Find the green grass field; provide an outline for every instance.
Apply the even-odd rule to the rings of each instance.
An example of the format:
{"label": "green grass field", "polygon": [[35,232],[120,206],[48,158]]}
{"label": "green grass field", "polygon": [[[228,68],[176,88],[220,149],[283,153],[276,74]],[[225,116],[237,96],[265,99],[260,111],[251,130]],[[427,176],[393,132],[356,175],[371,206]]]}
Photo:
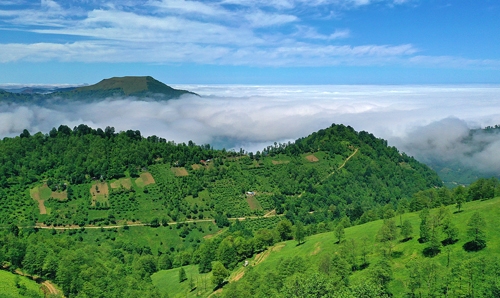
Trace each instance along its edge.
{"label": "green grass field", "polygon": [[[0,298],[28,297],[44,297],[43,291],[41,289],[39,284],[32,280],[6,271],[0,270]],[[19,286],[18,288],[16,285],[16,280]]]}
{"label": "green grass field", "polygon": [[[432,258],[424,257],[423,250],[429,245],[426,243],[422,244],[418,242],[420,221],[419,213],[408,213],[403,215],[402,220],[408,219],[413,225],[413,239],[406,242],[396,241],[391,260],[393,272],[393,279],[389,285],[390,291],[399,297],[408,292],[407,283],[409,274],[406,266],[411,262],[417,260],[433,260],[443,267],[447,266],[448,248],[450,252],[450,267],[460,263],[467,257],[492,256],[500,257],[500,234],[498,230],[500,223],[500,197],[491,200],[470,202],[464,205],[463,212],[452,214],[453,221],[459,230],[459,240],[454,244],[441,248],[441,253]],[[279,262],[283,259],[287,259],[297,256],[304,258],[309,265],[309,270],[317,270],[321,255],[339,253],[342,245],[337,243],[337,239],[332,231],[307,237],[305,243],[297,247],[296,241],[289,241],[278,243],[264,253],[256,256],[250,263],[254,271],[262,276],[278,267]],[[355,239],[358,251],[365,245],[368,250],[367,260],[371,264],[375,264],[382,257],[380,244],[374,239],[383,223],[382,219],[345,229],[345,240]],[[468,240],[466,234],[468,220],[476,210],[480,212],[486,221],[487,247],[478,252],[466,252],[462,247]],[[353,273],[350,278],[353,284],[367,279],[370,270],[361,270]],[[454,206],[448,206],[451,212],[457,211]],[[399,215],[394,220],[399,226]],[[361,240],[365,238],[366,244]],[[431,214],[438,210],[434,209]]]}
{"label": "green grass field", "polygon": [[[179,272],[180,268],[159,271],[151,276],[154,285],[157,287],[161,294],[168,294],[168,298],[195,297],[206,297],[213,291],[213,285],[211,279],[211,273],[203,274],[199,274],[197,265],[183,266],[188,280],[186,280],[181,283],[179,281]],[[192,279],[193,289],[191,289],[189,279]]]}

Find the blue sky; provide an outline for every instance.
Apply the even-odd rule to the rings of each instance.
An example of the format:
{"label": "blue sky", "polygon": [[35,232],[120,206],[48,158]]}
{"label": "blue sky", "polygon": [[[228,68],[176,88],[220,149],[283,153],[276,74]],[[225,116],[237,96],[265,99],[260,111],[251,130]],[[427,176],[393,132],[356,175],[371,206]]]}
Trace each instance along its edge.
{"label": "blue sky", "polygon": [[151,75],[168,84],[435,84],[500,83],[500,2],[496,0],[265,0],[221,0],[199,1],[165,0],[118,0],[102,1],[86,0],[60,1],[0,0],[0,83],[94,83],[106,77],[132,75]]}

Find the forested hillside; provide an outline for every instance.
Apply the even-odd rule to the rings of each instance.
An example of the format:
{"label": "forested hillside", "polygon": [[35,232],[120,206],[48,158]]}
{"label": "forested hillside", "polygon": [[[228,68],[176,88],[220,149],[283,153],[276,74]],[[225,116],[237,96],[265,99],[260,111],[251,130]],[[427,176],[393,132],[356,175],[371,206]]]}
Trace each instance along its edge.
{"label": "forested hillside", "polygon": [[274,209],[278,214],[285,213],[290,219],[297,218],[309,224],[346,215],[353,221],[361,219],[368,212],[411,196],[418,191],[441,185],[437,175],[424,165],[388,146],[385,141],[365,132],[358,133],[348,126],[336,125],[290,144],[277,144],[254,154],[248,154],[215,150],[208,145],[176,144],[154,136],[144,137],[137,131],[116,132],[110,126],[103,130],[81,125],[72,129],[63,125],[45,135],[40,133],[32,135],[26,130],[17,138],[6,138],[0,142],[0,181],[2,200],[2,224],[43,222],[48,225],[91,224],[100,220],[98,214],[105,214],[119,220],[138,220],[146,223],[156,218],[167,221],[196,218],[215,218],[217,214],[229,217],[238,217],[263,214]]}
{"label": "forested hillside", "polygon": [[[434,171],[367,132],[356,132],[349,126],[335,125],[289,144],[275,144],[255,153],[215,150],[208,145],[176,144],[155,136],[143,137],[139,131],[115,132],[114,128],[94,129],[82,124],[72,129],[63,125],[47,134],[24,132],[18,137],[2,139],[0,144],[0,222],[2,229],[0,257],[5,268],[16,269],[51,280],[69,297],[152,297],[168,294],[151,283],[150,275],[160,270],[196,264],[205,281],[205,295],[223,280],[219,274],[279,241],[293,238],[292,231],[302,231],[301,237],[334,229],[340,222],[345,227],[379,219],[391,214],[454,202],[451,193],[442,186]],[[466,191],[462,195],[465,201],[472,192]]]}

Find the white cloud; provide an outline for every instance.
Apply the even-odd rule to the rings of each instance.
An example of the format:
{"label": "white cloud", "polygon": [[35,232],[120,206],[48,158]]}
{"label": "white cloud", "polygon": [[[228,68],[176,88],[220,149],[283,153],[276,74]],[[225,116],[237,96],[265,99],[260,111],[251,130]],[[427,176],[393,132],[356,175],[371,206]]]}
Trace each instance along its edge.
{"label": "white cloud", "polygon": [[[462,136],[468,127],[473,127],[500,124],[500,113],[497,108],[500,103],[500,86],[482,87],[438,86],[247,86],[230,85],[216,86],[179,85],[174,87],[190,90],[202,95],[201,98],[191,97],[165,102],[148,102],[125,99],[88,104],[60,105],[39,107],[35,106],[26,107],[13,105],[0,105],[0,137],[20,134],[25,127],[32,132],[40,131],[47,132],[52,128],[64,124],[72,127],[81,123],[96,127],[114,126],[117,130],[138,129],[145,135],[156,135],[178,142],[214,143],[228,147],[238,148],[242,146],[248,150],[260,150],[264,144],[270,144],[277,140],[282,142],[302,137],[334,123],[341,123],[352,126],[357,130],[366,130],[413,154],[412,149],[421,148],[413,144],[435,144],[418,150],[422,152],[440,152],[453,147],[458,137]],[[451,117],[461,120],[447,120],[440,124],[432,124]]]}
{"label": "white cloud", "polygon": [[348,38],[350,35],[350,30],[348,29],[337,29],[332,33],[328,35],[326,34],[322,34],[318,33],[316,29],[314,27],[298,25],[297,27],[298,31],[295,35],[300,38],[310,39],[327,40],[331,40]]}
{"label": "white cloud", "polygon": [[329,126],[333,123],[348,125],[359,131],[364,130],[388,141],[393,145],[424,162],[435,161],[458,161],[487,173],[500,172],[500,134],[479,134],[470,142],[463,142],[469,135],[469,129],[500,124],[500,86],[352,86],[346,85],[312,86],[178,85],[173,87],[190,90],[202,95],[202,97],[188,97],[166,102],[156,102],[136,101],[131,98],[111,100],[88,104],[79,103],[38,106],[25,106],[13,104],[0,104],[0,137],[19,135],[25,127],[32,133],[39,131],[46,133],[52,128],[64,124],[72,128],[82,123],[95,128],[112,126],[119,130],[140,130],[143,135],[156,135],[178,143],[192,140],[199,144],[209,143],[215,146],[256,151],[276,142],[289,142]]}
{"label": "white cloud", "polygon": [[154,7],[160,8],[164,12],[172,13],[173,12],[178,12],[181,14],[192,14],[192,13],[211,16],[220,16],[229,15],[230,12],[216,5],[212,5],[206,4],[202,2],[196,1],[174,0],[150,0],[147,5]]}
{"label": "white cloud", "polygon": [[252,27],[264,27],[281,25],[293,22],[298,21],[298,17],[291,15],[266,13],[261,11],[257,11],[255,12],[251,12],[244,16],[250,23]]}

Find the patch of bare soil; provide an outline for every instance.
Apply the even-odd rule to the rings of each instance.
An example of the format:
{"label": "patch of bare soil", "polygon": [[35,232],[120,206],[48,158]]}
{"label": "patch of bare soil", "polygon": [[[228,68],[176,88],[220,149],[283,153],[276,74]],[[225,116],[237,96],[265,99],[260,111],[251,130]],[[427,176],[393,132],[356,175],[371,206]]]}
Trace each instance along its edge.
{"label": "patch of bare soil", "polygon": [[108,185],[107,182],[98,182],[94,184],[92,184],[90,191],[92,196],[103,195],[108,195],[109,193]]}
{"label": "patch of bare soil", "polygon": [[185,168],[183,167],[173,167],[171,169],[175,176],[180,177],[184,176],[188,176],[189,174]]}
{"label": "patch of bare soil", "polygon": [[232,282],[240,280],[243,277],[245,273],[246,272],[242,269],[238,270],[241,272],[237,272],[232,278],[230,278],[229,282]]}
{"label": "patch of bare soil", "polygon": [[38,202],[38,206],[40,214],[47,214],[46,208],[44,205],[44,200],[41,200],[40,195],[38,191],[33,191],[30,193],[33,199]]}
{"label": "patch of bare soil", "polygon": [[318,162],[319,160],[317,157],[312,154],[305,157],[309,162]]}
{"label": "patch of bare soil", "polygon": [[270,254],[271,253],[271,249],[269,249],[256,255],[254,259],[253,266],[255,266],[259,264],[265,260]]}
{"label": "patch of bare soil", "polygon": [[256,199],[254,195],[247,195],[246,198],[248,204],[250,209],[253,210],[261,209],[262,208],[260,204],[257,199]]}
{"label": "patch of bare soil", "polygon": [[[145,186],[148,185],[156,183],[151,173],[147,172],[146,173],[142,173],[140,176],[142,179]],[[187,171],[186,172],[187,174]],[[130,186],[131,188],[131,185]]]}

